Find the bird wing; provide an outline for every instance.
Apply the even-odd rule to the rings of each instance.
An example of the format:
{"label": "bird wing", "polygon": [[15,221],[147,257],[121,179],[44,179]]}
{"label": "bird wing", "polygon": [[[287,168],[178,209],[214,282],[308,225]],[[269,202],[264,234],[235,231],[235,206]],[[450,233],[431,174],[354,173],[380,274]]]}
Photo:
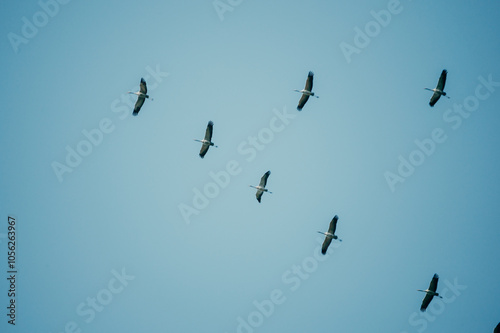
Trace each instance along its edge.
{"label": "bird wing", "polygon": [[325,238],[325,239],[322,245],[322,254],[326,254],[328,248],[332,241],[332,237],[327,235]]}
{"label": "bird wing", "polygon": [[338,219],[338,217],[336,214],[331,221],[329,226],[328,233],[332,234],[333,236],[335,233],[336,227]]}
{"label": "bird wing", "polygon": [[499,323],[494,330],[494,333],[500,333],[500,321]]}
{"label": "bird wing", "polygon": [[267,182],[267,180],[269,176],[272,173],[269,171],[267,171],[261,178],[259,185],[260,186],[264,188],[266,186]]}
{"label": "bird wing", "polygon": [[445,69],[444,69],[441,74],[436,88],[442,91],[443,91],[445,86],[447,74],[447,70]]}
{"label": "bird wing", "polygon": [[142,78],[141,77],[140,88],[140,92],[144,94],[147,94],[147,88],[146,81]]}
{"label": "bird wing", "polygon": [[203,143],[200,151],[199,155],[201,158],[205,158],[204,157],[209,149],[210,145],[206,143]]}
{"label": "bird wing", "polygon": [[210,120],[207,126],[205,135],[204,139],[208,141],[211,141],[213,129],[213,122],[211,121]]}
{"label": "bird wing", "polygon": [[135,117],[139,112],[144,103],[145,99],[145,97],[141,96],[139,96],[135,104],[133,114]]}
{"label": "bird wing", "polygon": [[436,274],[435,273],[431,281],[428,289],[434,292],[436,292],[438,283],[439,276]]}
{"label": "bird wing", "polygon": [[313,78],[314,74],[311,70],[308,74],[308,76],[306,82],[305,87],[304,89],[310,92],[312,91],[313,83]]}
{"label": "bird wing", "polygon": [[423,312],[424,312],[430,303],[434,296],[429,294],[426,294],[422,302],[420,310]]}
{"label": "bird wing", "polygon": [[261,190],[257,190],[256,195],[257,200],[260,204],[261,201],[261,198],[263,194],[263,191]]}
{"label": "bird wing", "polygon": [[302,95],[302,96],[299,101],[297,108],[298,111],[301,111],[304,106],[308,100],[309,99],[309,95],[303,94]]}
{"label": "bird wing", "polygon": [[441,94],[440,94],[436,92],[435,91],[431,98],[429,104],[432,108],[440,98]]}

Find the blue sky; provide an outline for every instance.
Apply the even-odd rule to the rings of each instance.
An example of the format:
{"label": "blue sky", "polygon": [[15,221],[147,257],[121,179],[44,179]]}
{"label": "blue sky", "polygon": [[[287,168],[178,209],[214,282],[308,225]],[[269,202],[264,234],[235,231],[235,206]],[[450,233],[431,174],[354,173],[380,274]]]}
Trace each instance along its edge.
{"label": "blue sky", "polygon": [[[7,278],[7,219],[13,215],[17,222],[16,326],[7,323],[8,281],[1,282],[1,332],[318,332],[491,332],[500,320],[499,297],[500,209],[498,141],[500,93],[498,2],[360,1],[356,2],[298,1],[118,1],[96,2],[43,0],[0,4],[1,54],[4,66],[1,94],[4,105],[0,121],[2,143],[0,248],[2,273]],[[440,275],[438,290],[446,298],[432,302],[425,315],[418,311],[423,295],[415,290],[427,288],[434,272]],[[323,238],[316,231],[326,231],[332,216],[339,215],[337,233],[343,242],[333,242],[326,257],[317,253]],[[292,89],[302,89],[309,70],[315,73],[313,89],[319,98],[311,98],[300,113],[296,109],[300,95]],[[132,116],[134,97],[125,92],[138,90],[141,76],[147,80],[150,96],[137,117]],[[434,88],[442,70],[448,69],[447,98],[441,98],[432,109],[428,104],[432,93],[422,88]],[[214,121],[214,143],[203,160],[198,154],[208,120]],[[268,169],[272,172],[267,185],[272,192],[257,203],[253,188]]]}

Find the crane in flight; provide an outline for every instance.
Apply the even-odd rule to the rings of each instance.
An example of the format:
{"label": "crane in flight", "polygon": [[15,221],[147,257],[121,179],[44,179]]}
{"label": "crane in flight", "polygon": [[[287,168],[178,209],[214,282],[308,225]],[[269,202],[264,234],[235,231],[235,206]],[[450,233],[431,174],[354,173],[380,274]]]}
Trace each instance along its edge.
{"label": "crane in flight", "polygon": [[442,296],[438,295],[440,294],[436,292],[438,283],[439,276],[435,273],[431,281],[428,289],[424,290],[418,290],[416,291],[425,292],[426,294],[422,302],[420,310],[424,313],[426,309],[432,300],[434,296],[442,298]]}
{"label": "crane in flight", "polygon": [[271,173],[270,171],[267,171],[261,178],[260,182],[258,186],[248,185],[251,187],[257,189],[256,196],[257,200],[260,204],[261,200],[261,198],[264,192],[267,192],[271,194],[273,193],[269,191],[265,187],[267,183],[267,180],[269,176]]}
{"label": "crane in flight", "polygon": [[294,91],[301,93],[302,93],[302,95],[299,101],[297,108],[298,111],[301,111],[304,106],[308,100],[309,96],[313,96],[317,98],[319,98],[317,95],[316,97],[314,92],[312,92],[313,82],[313,78],[314,74],[311,70],[308,74],[307,80],[306,81],[305,88],[301,90],[294,89]]}
{"label": "crane in flight", "polygon": [[[144,103],[146,98],[149,98],[149,95],[147,95],[147,88],[146,81],[142,78],[141,77],[140,86],[140,90],[136,92],[133,92],[129,91],[128,94],[134,94],[138,96],[137,100],[134,107],[133,116],[137,116],[140,110]],[[153,100],[153,98],[150,99]]]}
{"label": "crane in flight", "polygon": [[444,69],[441,74],[437,85],[435,89],[425,88],[424,89],[431,91],[435,92],[434,93],[431,98],[429,104],[432,108],[440,98],[441,96],[445,96],[449,98],[444,91],[447,75],[447,71],[448,70]]}
{"label": "crane in flight", "polygon": [[317,232],[323,234],[326,236],[324,241],[322,245],[322,249],[321,251],[323,255],[325,255],[327,251],[327,250],[331,243],[333,239],[338,239],[339,241],[343,241],[340,239],[335,234],[337,222],[339,218],[336,214],[331,221],[329,227],[328,232],[323,232],[319,231]]}
{"label": "crane in flight", "polygon": [[216,148],[219,147],[215,145],[211,140],[212,140],[213,126],[213,122],[209,121],[206,129],[205,136],[203,140],[194,139],[194,141],[201,142],[202,144],[199,155],[203,159],[208,150],[210,146],[215,146]]}

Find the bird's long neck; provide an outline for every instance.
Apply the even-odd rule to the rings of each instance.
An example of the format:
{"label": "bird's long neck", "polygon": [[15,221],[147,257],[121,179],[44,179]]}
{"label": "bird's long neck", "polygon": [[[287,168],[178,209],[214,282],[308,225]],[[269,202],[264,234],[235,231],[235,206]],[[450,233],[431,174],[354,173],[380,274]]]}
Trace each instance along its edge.
{"label": "bird's long neck", "polygon": [[440,297],[439,294],[434,291],[430,290],[416,290],[419,291],[423,292],[429,295]]}

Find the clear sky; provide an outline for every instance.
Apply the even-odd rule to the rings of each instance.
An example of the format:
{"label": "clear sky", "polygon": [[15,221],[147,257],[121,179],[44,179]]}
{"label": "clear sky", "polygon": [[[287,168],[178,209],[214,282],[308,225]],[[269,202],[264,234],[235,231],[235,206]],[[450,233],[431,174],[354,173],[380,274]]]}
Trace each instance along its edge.
{"label": "clear sky", "polygon": [[[0,283],[0,332],[257,332],[491,332],[500,320],[500,237],[499,173],[500,39],[499,2],[382,0],[370,1],[227,0],[163,1],[31,1],[0,3],[1,98],[0,257],[2,279]],[[16,252],[15,297],[8,297],[7,234],[8,216],[16,218]],[[335,214],[339,216],[337,233],[343,242],[333,241],[326,257],[318,253],[324,231]],[[434,272],[440,275],[438,290],[445,298],[434,299],[424,315],[419,310],[422,299]],[[147,80],[150,96],[137,117],[131,116],[135,97],[125,92],[138,90],[141,76]],[[300,113],[296,107],[309,70],[315,73],[313,90],[320,98],[311,98]],[[428,104],[434,88],[443,69],[448,69],[447,92],[432,109]],[[214,121],[213,146],[202,160],[198,155],[207,123]],[[260,205],[252,187],[268,169],[272,172]],[[10,300],[16,301],[16,326],[7,323]]]}

